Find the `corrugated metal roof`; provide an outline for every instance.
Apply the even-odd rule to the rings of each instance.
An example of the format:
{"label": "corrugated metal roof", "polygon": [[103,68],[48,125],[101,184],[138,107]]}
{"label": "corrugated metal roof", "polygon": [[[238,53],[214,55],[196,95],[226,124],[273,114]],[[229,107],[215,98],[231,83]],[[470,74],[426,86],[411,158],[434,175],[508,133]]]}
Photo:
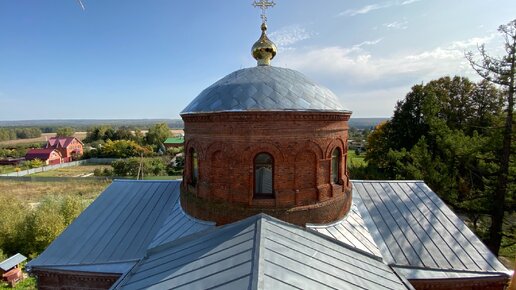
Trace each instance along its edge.
{"label": "corrugated metal roof", "polygon": [[201,92],[180,114],[238,111],[320,111],[349,112],[340,103],[335,95],[328,89],[318,85],[308,79],[302,74],[293,70],[270,66],[257,66],[239,70],[232,73],[223,78]]}
{"label": "corrugated metal roof", "polygon": [[0,269],[4,271],[7,271],[12,268],[19,264],[27,259],[26,257],[19,253],[18,253],[14,255],[5,260],[0,263]]}
{"label": "corrugated metal roof", "polygon": [[286,223],[265,215],[261,214],[238,222],[183,238],[150,250],[145,258],[117,285],[115,289],[205,289],[214,288],[237,289],[283,289],[287,288],[324,289],[413,289],[378,258],[356,250],[323,235]]}
{"label": "corrugated metal roof", "polygon": [[148,248],[152,248],[160,245],[194,233],[215,227],[215,222],[211,222],[203,221],[199,220],[187,215],[183,210],[178,200],[165,221],[162,226],[159,232],[155,236]]}
{"label": "corrugated metal roof", "polygon": [[348,245],[356,248],[381,258],[382,256],[369,231],[365,225],[356,205],[353,204],[348,214],[340,220],[334,223],[324,225],[312,224],[307,224],[306,227],[308,228],[335,239]]}
{"label": "corrugated metal roof", "polygon": [[179,181],[137,181],[115,180],[39,257],[29,263],[30,267],[60,266],[69,265],[87,265],[134,261],[143,257],[148,247],[169,216],[175,214],[173,210],[179,199]]}
{"label": "corrugated metal roof", "polygon": [[353,181],[354,194],[361,198],[357,201],[357,206],[374,239],[387,263],[391,265],[406,266],[415,268],[438,269],[446,269],[479,272],[509,272],[488,249],[472,232],[444,203],[423,181]]}

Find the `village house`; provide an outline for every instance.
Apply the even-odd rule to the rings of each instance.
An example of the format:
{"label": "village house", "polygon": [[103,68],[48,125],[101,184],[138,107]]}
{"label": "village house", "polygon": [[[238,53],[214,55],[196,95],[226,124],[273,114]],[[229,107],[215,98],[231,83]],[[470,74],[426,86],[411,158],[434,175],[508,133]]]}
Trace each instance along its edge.
{"label": "village house", "polygon": [[52,148],[58,150],[61,154],[64,162],[70,162],[75,160],[83,154],[83,143],[78,139],[74,137],[52,137],[47,142],[44,148]]}
{"label": "village house", "polygon": [[27,258],[19,253],[1,262],[0,263],[0,273],[2,280],[9,283],[13,288],[17,282],[23,279],[23,274],[21,270],[20,263],[24,262]]}
{"label": "village house", "polygon": [[171,137],[166,139],[163,143],[166,148],[178,148],[183,146],[184,144],[184,137],[180,136],[175,136],[177,137]]}
{"label": "village house", "polygon": [[33,160],[38,159],[44,162],[45,165],[54,165],[64,163],[62,155],[57,149],[49,148],[37,148],[35,149],[31,149],[27,152],[25,156],[25,160]]}

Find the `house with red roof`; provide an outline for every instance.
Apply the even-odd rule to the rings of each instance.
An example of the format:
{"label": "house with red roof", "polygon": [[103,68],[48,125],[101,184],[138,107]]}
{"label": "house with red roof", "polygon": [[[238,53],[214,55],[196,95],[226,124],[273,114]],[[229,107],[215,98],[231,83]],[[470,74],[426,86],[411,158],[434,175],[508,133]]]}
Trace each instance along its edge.
{"label": "house with red roof", "polygon": [[42,161],[47,165],[52,165],[59,164],[64,162],[63,159],[61,152],[56,149],[52,148],[38,148],[36,149],[30,149],[25,156],[26,161],[27,160],[33,160],[38,159]]}
{"label": "house with red roof", "polygon": [[78,139],[74,137],[51,137],[47,142],[48,143],[44,146],[48,149],[52,148],[58,150],[61,154],[64,162],[70,162],[80,157],[83,153],[83,143]]}

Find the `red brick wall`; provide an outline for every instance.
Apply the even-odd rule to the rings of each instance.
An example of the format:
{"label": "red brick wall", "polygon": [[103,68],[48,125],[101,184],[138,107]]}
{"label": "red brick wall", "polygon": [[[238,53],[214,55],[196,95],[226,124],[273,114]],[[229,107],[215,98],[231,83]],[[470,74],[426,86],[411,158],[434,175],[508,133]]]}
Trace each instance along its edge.
{"label": "red brick wall", "polygon": [[413,279],[409,281],[416,290],[454,290],[458,289],[465,290],[505,290],[510,277],[506,275],[498,275],[500,276],[477,278],[460,278],[438,279]]}
{"label": "red brick wall", "polygon": [[[192,148],[197,152],[199,163],[199,180],[195,186],[187,186],[191,181],[191,156],[187,155],[183,189],[185,193],[190,193],[196,198],[208,201],[219,201],[225,204],[235,204],[248,209],[250,215],[255,213],[258,207],[261,211],[272,209],[292,210],[298,208],[308,211],[316,207],[318,212],[323,211],[320,207],[322,201],[341,200],[341,205],[349,203],[351,189],[345,163],[347,150],[348,122],[350,114],[346,113],[312,112],[230,112],[226,113],[182,115],[185,122],[185,153]],[[253,199],[254,181],[254,166],[253,161],[256,155],[262,152],[266,152],[272,155],[274,160],[274,186],[275,198],[270,200]],[[331,154],[337,146],[343,153],[340,168],[340,184],[331,184]],[[346,213],[334,208],[323,220],[330,222],[337,219]],[[216,213],[210,218],[222,225],[222,218],[217,218]],[[314,216],[307,214],[306,222],[312,222]],[[296,223],[303,223],[301,216]],[[190,207],[190,212],[198,212]]]}

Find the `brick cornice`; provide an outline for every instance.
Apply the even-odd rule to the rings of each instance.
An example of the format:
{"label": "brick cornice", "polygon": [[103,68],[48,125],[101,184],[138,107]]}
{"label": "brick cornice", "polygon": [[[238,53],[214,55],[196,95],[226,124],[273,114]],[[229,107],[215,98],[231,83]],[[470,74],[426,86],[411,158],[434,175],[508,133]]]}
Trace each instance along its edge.
{"label": "brick cornice", "polygon": [[212,113],[190,114],[186,114],[181,116],[185,122],[212,122],[227,121],[231,122],[268,120],[271,121],[290,121],[288,120],[297,121],[301,120],[314,121],[348,121],[351,115],[351,112],[336,112],[302,111],[269,111],[265,112],[261,111],[246,111],[244,112],[224,112]]}

